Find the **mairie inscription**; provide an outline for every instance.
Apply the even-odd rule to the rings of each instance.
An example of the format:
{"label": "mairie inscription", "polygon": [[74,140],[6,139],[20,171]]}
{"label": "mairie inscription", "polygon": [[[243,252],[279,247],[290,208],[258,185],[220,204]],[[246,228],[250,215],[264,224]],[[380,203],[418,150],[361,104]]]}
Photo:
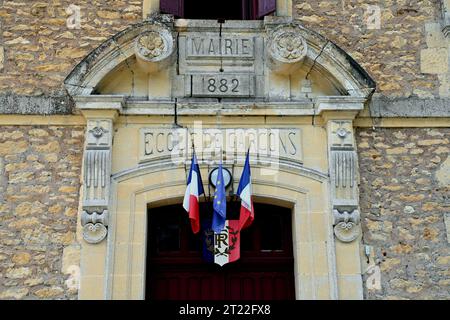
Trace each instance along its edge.
{"label": "mairie inscription", "polygon": [[254,39],[250,37],[226,36],[222,37],[218,36],[191,36],[187,37],[187,58],[204,57],[243,57],[252,58],[254,55]]}
{"label": "mairie inscription", "polygon": [[144,128],[140,132],[141,137],[140,148],[140,162],[144,162],[156,160],[170,159],[175,163],[184,163],[190,159],[193,145],[200,160],[205,161],[216,161],[222,154],[227,162],[243,158],[249,149],[253,159],[276,159],[292,161],[302,163],[303,158],[301,130],[292,128],[250,129],[241,128],[189,130],[184,128],[178,129]]}

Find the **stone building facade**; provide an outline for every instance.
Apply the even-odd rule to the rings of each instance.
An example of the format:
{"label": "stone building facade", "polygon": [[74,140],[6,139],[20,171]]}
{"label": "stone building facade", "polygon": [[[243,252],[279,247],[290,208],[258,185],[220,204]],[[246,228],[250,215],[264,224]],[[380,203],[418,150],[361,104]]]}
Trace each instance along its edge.
{"label": "stone building facade", "polygon": [[[292,209],[296,299],[448,299],[450,295],[450,34],[450,4],[448,0],[422,1],[375,1],[353,0],[322,1],[278,0],[275,12],[257,22],[226,22],[220,25],[159,15],[159,1],[38,1],[0,1],[0,299],[144,299],[146,222],[147,208],[179,203],[185,188],[185,166],[168,166],[166,153],[158,159],[150,155],[145,133],[163,136],[175,121],[192,129],[198,120],[208,129],[245,127],[299,130],[301,154],[283,158],[277,178],[267,178],[255,167],[255,195],[260,203],[273,203]],[[254,57],[245,56],[245,42],[241,43],[240,70],[224,59],[225,74],[243,85],[244,96],[212,95],[196,83],[217,77],[214,58],[205,66],[184,52],[195,49],[195,37],[208,33],[234,33],[242,41],[249,33],[254,40]],[[293,33],[304,41],[296,59],[265,55],[274,39]],[[150,40],[155,33],[174,48],[166,55],[147,50],[142,57],[135,39]],[[338,170],[340,155],[353,164],[341,169],[349,174],[349,190]],[[97,169],[104,174],[100,189],[86,176]],[[341,223],[349,224],[349,231],[338,229]],[[208,169],[202,168],[203,177],[208,177]],[[96,159],[105,159],[100,168]]]}

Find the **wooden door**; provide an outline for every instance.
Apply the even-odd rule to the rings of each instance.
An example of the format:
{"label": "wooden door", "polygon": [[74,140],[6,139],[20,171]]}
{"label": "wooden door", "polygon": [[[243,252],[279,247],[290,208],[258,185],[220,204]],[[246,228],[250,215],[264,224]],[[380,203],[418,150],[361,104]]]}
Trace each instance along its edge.
{"label": "wooden door", "polygon": [[[201,235],[193,235],[190,226],[187,214],[180,205],[163,207],[149,210],[149,238],[147,264],[147,285],[146,298],[157,300],[290,300],[295,298],[291,225],[291,210],[270,205],[255,204],[255,220],[252,226],[241,233],[241,260],[221,267],[217,265],[204,262],[202,258],[202,242]],[[228,217],[234,218],[239,210],[239,202],[228,204]],[[208,219],[212,210],[210,204],[201,204],[201,219]]]}

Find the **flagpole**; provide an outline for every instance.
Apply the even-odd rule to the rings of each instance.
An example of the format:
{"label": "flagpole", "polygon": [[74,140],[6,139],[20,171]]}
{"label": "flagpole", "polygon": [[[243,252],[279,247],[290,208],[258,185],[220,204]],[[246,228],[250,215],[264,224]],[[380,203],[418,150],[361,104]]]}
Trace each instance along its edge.
{"label": "flagpole", "polygon": [[[194,139],[192,139],[192,152],[194,156],[195,154],[195,146]],[[206,193],[204,191],[203,194],[205,202],[206,203],[208,202],[206,197]],[[204,190],[204,188],[203,179],[202,181],[201,179],[201,182]],[[192,167],[192,164],[191,165]],[[200,168],[199,169],[200,171]]]}
{"label": "flagpole", "polygon": [[[209,177],[208,179],[208,202],[211,202],[211,189],[210,191],[211,187],[210,189]],[[208,177],[210,173],[210,165],[208,162],[208,169],[207,167],[208,173]]]}
{"label": "flagpole", "polygon": [[232,175],[231,173],[232,179],[231,184],[231,188],[230,192],[232,196],[232,201],[235,201],[236,199],[236,197],[234,191],[234,184],[233,179],[235,171],[235,168],[234,161],[233,159],[232,168]]}

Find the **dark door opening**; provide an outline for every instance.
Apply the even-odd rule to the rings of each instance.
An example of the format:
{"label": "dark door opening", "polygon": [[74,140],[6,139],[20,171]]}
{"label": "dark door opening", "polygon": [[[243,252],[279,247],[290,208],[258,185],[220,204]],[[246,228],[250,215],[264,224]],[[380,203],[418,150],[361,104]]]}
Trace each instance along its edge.
{"label": "dark door opening", "polygon": [[[255,220],[251,227],[241,232],[241,260],[221,267],[215,264],[205,262],[202,258],[202,238],[201,233],[197,235],[192,234],[188,217],[181,205],[168,206],[149,210],[146,298],[154,300],[295,300],[294,271],[294,264],[292,244],[291,217],[291,210],[271,205],[255,204]],[[212,210],[211,205],[203,203],[201,207],[201,219],[208,219]],[[229,203],[229,218],[239,212],[239,203]]]}
{"label": "dark door opening", "polygon": [[238,20],[243,19],[242,6],[242,1],[240,0],[214,1],[210,0],[185,0],[184,7],[185,5],[185,19],[203,19],[226,20]]}
{"label": "dark door opening", "polygon": [[192,19],[227,20],[253,20],[260,19],[276,11],[276,0],[191,0],[160,0],[160,9],[162,13],[172,14],[178,18]]}

